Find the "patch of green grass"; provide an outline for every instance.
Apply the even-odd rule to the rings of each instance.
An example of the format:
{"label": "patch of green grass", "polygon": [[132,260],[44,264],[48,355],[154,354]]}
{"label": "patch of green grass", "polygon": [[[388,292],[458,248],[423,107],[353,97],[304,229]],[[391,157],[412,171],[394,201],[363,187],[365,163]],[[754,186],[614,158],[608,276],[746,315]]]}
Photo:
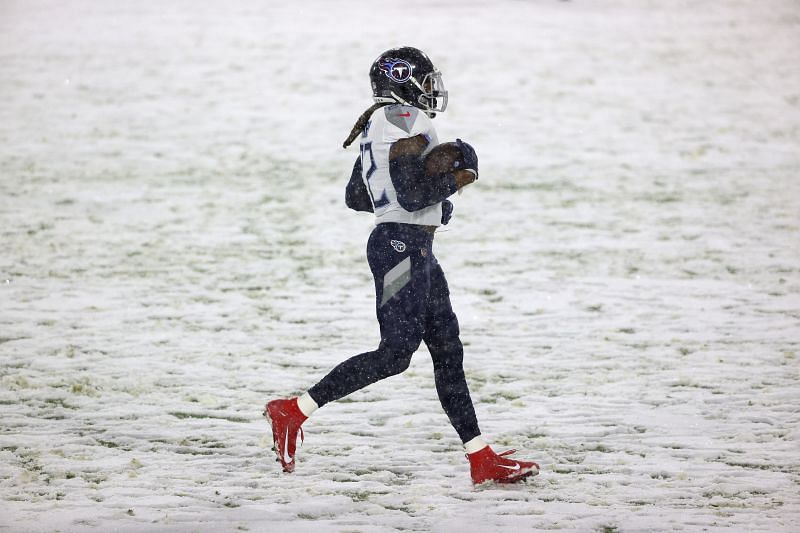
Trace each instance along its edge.
{"label": "patch of green grass", "polygon": [[214,455],[215,452],[210,450],[203,450],[192,448],[185,449],[178,449],[173,452],[175,453],[185,455],[196,455],[203,456]]}
{"label": "patch of green grass", "polygon": [[214,419],[225,420],[236,423],[247,423],[251,421],[247,418],[230,415],[216,415],[205,413],[197,413],[183,412],[177,411],[179,412],[169,412],[170,415],[180,419],[187,419],[191,418],[198,419]]}
{"label": "patch of green grass", "polygon": [[98,473],[82,473],[81,476],[87,483],[98,485],[107,480],[108,476]]}
{"label": "patch of green grass", "polygon": [[367,501],[371,497],[372,493],[368,491],[355,491],[349,492],[347,494],[353,502]]}
{"label": "patch of green grass", "polygon": [[585,451],[590,452],[610,453],[613,451],[610,449],[602,444],[596,444],[591,446],[585,447]]}
{"label": "patch of green grass", "polygon": [[96,396],[98,391],[97,387],[91,384],[87,377],[75,382],[71,384],[70,391],[74,394],[78,395],[91,396]]}
{"label": "patch of green grass", "polygon": [[407,506],[397,506],[389,504],[385,505],[383,505],[384,508],[388,510],[402,512],[409,515],[413,515],[413,511]]}
{"label": "patch of green grass", "polygon": [[42,400],[47,404],[52,405],[56,407],[61,407],[67,409],[75,409],[75,407],[66,402],[64,398],[49,398]]}

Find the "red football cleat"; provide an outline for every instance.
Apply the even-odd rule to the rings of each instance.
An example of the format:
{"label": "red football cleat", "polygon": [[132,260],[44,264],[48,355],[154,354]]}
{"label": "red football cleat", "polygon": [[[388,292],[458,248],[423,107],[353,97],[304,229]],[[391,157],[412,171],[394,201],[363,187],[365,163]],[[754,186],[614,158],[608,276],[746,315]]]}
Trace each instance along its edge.
{"label": "red football cleat", "polygon": [[538,474],[540,469],[538,463],[512,460],[506,458],[517,450],[509,450],[497,455],[488,445],[478,451],[467,455],[470,465],[473,484],[479,484],[488,481],[493,481],[499,483],[514,483]]}
{"label": "red football cleat", "polygon": [[286,400],[274,400],[267,403],[263,414],[271,425],[273,433],[274,449],[282,466],[284,471],[290,473],[294,471],[295,465],[296,442],[299,431],[301,444],[304,438],[301,425],[307,418],[298,407],[297,398]]}

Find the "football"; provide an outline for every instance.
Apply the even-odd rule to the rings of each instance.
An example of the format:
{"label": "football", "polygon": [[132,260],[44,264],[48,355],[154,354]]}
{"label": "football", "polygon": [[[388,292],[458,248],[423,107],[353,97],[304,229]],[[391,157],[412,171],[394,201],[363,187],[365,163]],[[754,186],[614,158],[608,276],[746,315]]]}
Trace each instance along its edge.
{"label": "football", "polygon": [[441,177],[456,170],[464,168],[465,164],[461,149],[456,142],[446,142],[438,145],[431,150],[426,156],[424,162],[426,175],[434,177]]}

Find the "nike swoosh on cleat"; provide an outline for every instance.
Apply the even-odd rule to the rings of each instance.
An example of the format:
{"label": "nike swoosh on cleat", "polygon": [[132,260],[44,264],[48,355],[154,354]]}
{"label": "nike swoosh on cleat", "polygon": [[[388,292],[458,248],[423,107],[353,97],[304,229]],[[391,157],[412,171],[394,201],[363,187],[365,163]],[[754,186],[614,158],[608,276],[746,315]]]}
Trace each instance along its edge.
{"label": "nike swoosh on cleat", "polygon": [[286,432],[285,443],[284,448],[283,459],[286,464],[290,463],[292,461],[292,457],[288,454],[289,429],[287,428]]}
{"label": "nike swoosh on cleat", "polygon": [[514,471],[516,471],[520,470],[521,466],[520,464],[517,464],[512,467],[513,466],[502,465],[498,464],[497,466]]}

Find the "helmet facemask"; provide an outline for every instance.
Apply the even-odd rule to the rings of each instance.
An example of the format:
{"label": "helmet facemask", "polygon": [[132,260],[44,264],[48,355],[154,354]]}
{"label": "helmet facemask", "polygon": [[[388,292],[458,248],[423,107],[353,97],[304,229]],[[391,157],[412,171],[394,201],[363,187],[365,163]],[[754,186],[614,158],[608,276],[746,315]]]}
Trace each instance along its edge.
{"label": "helmet facemask", "polygon": [[418,103],[425,112],[432,118],[439,112],[444,112],[447,106],[448,100],[448,93],[444,86],[440,70],[434,70],[426,74],[420,82],[417,82],[416,78],[412,78],[413,82],[422,93],[418,96]]}

